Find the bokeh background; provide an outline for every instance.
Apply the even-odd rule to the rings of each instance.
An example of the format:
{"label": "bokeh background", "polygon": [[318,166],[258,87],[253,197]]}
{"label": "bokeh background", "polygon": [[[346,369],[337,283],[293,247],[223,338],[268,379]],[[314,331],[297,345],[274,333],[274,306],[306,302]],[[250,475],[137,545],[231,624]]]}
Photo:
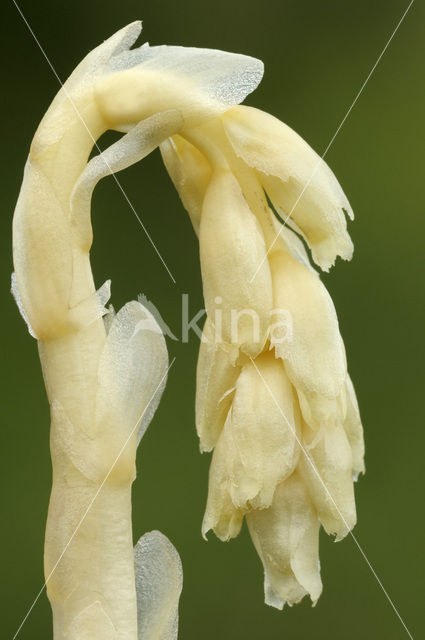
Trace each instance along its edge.
{"label": "bokeh background", "polygon": [[[339,262],[324,280],[335,301],[364,420],[367,450],[367,474],[357,485],[358,522],[355,535],[414,637],[422,637],[424,512],[424,298],[423,241],[425,231],[424,136],[425,106],[424,76],[425,9],[420,0],[416,0],[328,153],[327,160],[339,178],[357,214],[350,228],[356,249],[352,263]],[[407,6],[408,0],[217,0],[211,3],[189,0],[35,2],[21,0],[20,7],[63,81],[88,51],[125,24],[140,17],[144,22],[143,39],[151,42],[217,48],[254,55],[265,61],[265,79],[247,103],[271,112],[295,129],[322,154]],[[397,640],[408,636],[351,537],[337,544],[321,535],[321,557],[324,592],[314,610],[308,601],[279,613],[263,604],[262,568],[246,533],[230,543],[201,539],[200,528],[207,487],[208,455],[200,456],[194,426],[195,372],[198,342],[193,334],[188,344],[169,341],[170,356],[176,357],[163,400],[138,453],[138,477],[134,487],[134,535],[156,528],[167,534],[181,554],[184,570],[184,588],[180,609],[180,637],[184,640],[328,639],[381,638]],[[11,251],[11,220],[29,144],[38,123],[58,89],[58,83],[11,0],[3,5],[1,196],[2,396],[1,462],[2,522],[0,533],[2,576],[0,597],[2,637],[11,639],[43,583],[43,536],[51,479],[48,412],[34,339],[29,336],[10,295]],[[94,243],[91,260],[98,285],[111,276],[116,307],[144,292],[177,335],[181,330],[181,293],[189,293],[191,313],[203,307],[197,242],[188,219],[156,153],[119,175],[121,183],[174,274],[174,286],[112,178],[105,179],[96,190],[93,203]],[[51,638],[51,614],[44,592],[18,635],[22,639]]]}

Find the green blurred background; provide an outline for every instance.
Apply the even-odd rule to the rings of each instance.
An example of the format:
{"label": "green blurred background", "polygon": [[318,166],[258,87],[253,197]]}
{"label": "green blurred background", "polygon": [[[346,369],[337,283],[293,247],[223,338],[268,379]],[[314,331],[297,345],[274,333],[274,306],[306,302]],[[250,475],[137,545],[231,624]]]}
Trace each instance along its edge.
{"label": "green blurred background", "polygon": [[[422,2],[416,1],[330,149],[327,159],[345,189],[357,215],[350,227],[356,250],[352,263],[339,263],[324,279],[335,301],[364,420],[367,450],[367,474],[357,485],[358,520],[355,535],[415,639],[421,636],[424,559],[423,467],[424,463],[424,304],[423,237],[425,232],[424,139],[425,92],[424,87],[425,10]],[[220,0],[210,3],[188,0],[37,2],[21,0],[20,7],[63,81],[88,51],[125,24],[140,17],[144,22],[143,39],[151,42],[217,48],[254,55],[266,62],[263,84],[246,102],[275,114],[299,132],[319,153],[323,152],[408,4],[407,0]],[[321,558],[324,592],[314,610],[307,601],[279,612],[263,605],[262,569],[245,530],[239,538],[225,545],[211,535],[208,544],[201,539],[200,528],[207,487],[208,455],[200,456],[194,428],[194,400],[197,339],[193,334],[188,344],[169,342],[170,355],[176,358],[160,408],[140,447],[133,505],[135,538],[156,527],[168,535],[181,554],[184,570],[184,588],[180,609],[180,637],[184,640],[372,638],[401,639],[408,636],[352,539],[336,544],[321,535]],[[11,1],[4,2],[2,86],[3,90],[1,279],[3,336],[1,461],[2,525],[1,637],[11,638],[43,583],[42,557],[44,529],[51,477],[49,454],[49,419],[35,341],[29,336],[10,295],[11,249],[11,219],[30,142],[38,123],[58,89],[58,83]],[[143,292],[154,302],[171,328],[180,333],[181,293],[188,293],[193,314],[203,306],[197,240],[157,153],[119,175],[121,183],[177,280],[174,286],[113,180],[108,177],[97,189],[93,200],[94,242],[92,261],[97,284],[111,277],[116,308]],[[50,609],[43,592],[19,635],[22,640],[52,637]]]}

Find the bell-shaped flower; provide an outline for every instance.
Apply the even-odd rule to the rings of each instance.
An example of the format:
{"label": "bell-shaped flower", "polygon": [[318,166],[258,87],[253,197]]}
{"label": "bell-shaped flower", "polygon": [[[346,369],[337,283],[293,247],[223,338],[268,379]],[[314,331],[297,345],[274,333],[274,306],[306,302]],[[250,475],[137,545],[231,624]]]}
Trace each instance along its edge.
{"label": "bell-shaped flower", "polygon": [[[236,388],[231,406],[212,460],[210,476],[209,493],[203,530],[208,526],[215,529],[224,518],[224,514],[219,513],[224,486],[226,489],[223,511],[227,513],[230,503],[237,512],[246,512],[252,509],[264,509],[270,506],[276,486],[291,474],[297,465],[299,453],[300,423],[299,409],[293,393],[293,389],[281,361],[275,358],[273,354],[266,352],[257,358],[254,365],[250,360],[243,366],[236,383]],[[265,384],[259,384],[259,375],[263,378]]]}
{"label": "bell-shaped flower", "polygon": [[224,114],[222,118],[226,132],[237,154],[251,167],[255,169],[264,188],[273,203],[284,219],[288,217],[288,224],[300,232],[311,248],[314,261],[323,269],[327,270],[333,265],[338,255],[345,259],[352,259],[353,246],[347,231],[344,211],[352,218],[352,210],[346,197],[333,173],[327,165],[297,133],[276,118],[257,109],[242,106],[235,108]]}
{"label": "bell-shaped flower", "polygon": [[286,603],[290,605],[298,602],[308,593],[314,605],[322,592],[319,559],[319,522],[307,488],[297,471],[277,487],[271,506],[267,509],[253,511],[247,515],[247,522],[253,542],[264,566],[264,586],[266,603],[281,610]]}

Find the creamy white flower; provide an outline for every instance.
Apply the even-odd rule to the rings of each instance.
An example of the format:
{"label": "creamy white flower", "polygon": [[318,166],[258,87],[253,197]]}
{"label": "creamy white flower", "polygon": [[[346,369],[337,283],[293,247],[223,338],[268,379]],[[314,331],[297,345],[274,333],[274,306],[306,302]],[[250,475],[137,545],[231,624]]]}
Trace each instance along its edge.
{"label": "creamy white flower", "polygon": [[[220,490],[216,485],[228,487],[228,492],[235,509],[263,509],[270,506],[276,486],[291,474],[296,467],[299,455],[300,419],[299,412],[292,386],[286,374],[283,363],[270,352],[263,354],[256,359],[255,365],[249,361],[243,366],[237,381],[233,399],[220,439],[226,443],[218,445],[213,457],[212,465],[213,469],[209,489],[211,498],[207,504],[207,514],[210,501],[215,504],[215,497]],[[266,384],[258,384],[260,373]]]}
{"label": "creamy white flower", "polygon": [[300,601],[305,595],[309,594],[314,604],[320,596],[322,589],[319,560],[319,521],[305,484],[296,472],[276,489],[272,505],[268,509],[251,511],[247,516],[248,527],[255,546],[264,566],[265,576],[265,602],[281,610],[286,602],[291,605]]}

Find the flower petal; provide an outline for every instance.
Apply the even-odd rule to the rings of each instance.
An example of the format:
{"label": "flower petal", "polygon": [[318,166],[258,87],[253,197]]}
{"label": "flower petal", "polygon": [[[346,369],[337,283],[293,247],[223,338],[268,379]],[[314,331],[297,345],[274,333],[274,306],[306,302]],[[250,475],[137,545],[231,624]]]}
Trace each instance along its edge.
{"label": "flower petal", "polygon": [[[220,325],[223,341],[240,347],[243,352],[255,358],[262,350],[266,340],[272,305],[271,277],[268,263],[265,259],[265,242],[258,222],[248,206],[238,183],[230,171],[223,170],[215,172],[208,187],[203,206],[200,230],[200,254],[205,304],[207,312],[216,328]],[[261,268],[256,272],[261,262]]]}
{"label": "flower petal", "polygon": [[322,430],[321,435],[314,447],[305,450],[304,455],[300,456],[299,470],[309,491],[319,515],[320,520],[328,534],[335,534],[338,540],[343,538],[354,526],[356,522],[356,511],[352,475],[352,458],[350,446],[343,427],[327,428]]}
{"label": "flower petal", "polygon": [[296,472],[277,487],[271,508],[255,511],[247,514],[247,522],[252,540],[263,563],[265,575],[265,603],[281,610],[286,603],[291,605],[301,600],[305,595],[309,594],[314,604],[320,596],[322,589],[318,556],[319,534],[319,521],[304,485]]}
{"label": "flower petal", "polygon": [[334,262],[338,254],[344,259],[351,259],[353,246],[347,231],[344,210],[352,217],[352,211],[348,201],[333,173],[328,166],[297,133],[273,116],[251,107],[238,106],[225,113],[222,117],[227,134],[237,154],[250,166],[258,170],[260,180],[273,203],[284,218],[290,215],[289,224],[294,221],[311,247],[314,261],[326,271]]}
{"label": "flower petal", "polygon": [[232,400],[232,391],[235,387],[236,381],[240,371],[240,367],[234,366],[231,361],[229,356],[220,346],[215,343],[214,332],[211,321],[207,318],[203,331],[203,337],[200,344],[197,369],[196,400],[195,410],[196,416],[196,426],[200,442],[201,451],[211,451],[214,447],[223,428]]}
{"label": "flower petal", "polygon": [[269,210],[271,219],[273,220],[273,225],[276,231],[277,237],[276,245],[282,247],[285,251],[289,250],[293,257],[297,259],[302,264],[314,273],[318,273],[312,266],[307,252],[303,242],[299,236],[290,228],[279,221],[271,210]]}
{"label": "flower petal", "polygon": [[335,427],[344,423],[346,412],[346,397],[345,390],[343,387],[340,393],[336,398],[331,398],[315,393],[303,393],[299,388],[297,391],[302,414],[305,421],[315,432],[323,428]]}
{"label": "flower petal", "polygon": [[172,139],[167,140],[159,146],[164,164],[185,208],[189,215],[196,234],[199,235],[200,222],[203,202],[205,194],[212,172],[210,164],[202,153],[193,145],[179,135],[175,135]]}
{"label": "flower petal", "polygon": [[272,253],[270,260],[273,282],[274,308],[286,311],[292,319],[292,338],[279,344],[272,343],[278,356],[284,360],[287,373],[296,388],[307,394],[315,393],[330,398],[337,398],[343,387],[346,375],[346,361],[344,345],[339,332],[338,322],[332,300],[318,276],[302,265],[287,252],[278,250]]}
{"label": "flower petal", "polygon": [[236,459],[237,451],[233,441],[228,418],[221,433],[214,451],[210,466],[207,503],[202,525],[202,535],[206,540],[206,534],[211,528],[218,538],[225,541],[235,537],[239,534],[242,524],[244,514],[243,510],[234,506],[230,495],[231,485],[227,467],[229,458]]}
{"label": "flower petal", "polygon": [[292,386],[286,374],[282,361],[275,358],[274,353],[268,352],[256,358],[254,363],[248,362],[243,368],[236,385],[236,390],[229,416],[229,427],[234,445],[235,451],[227,454],[227,470],[230,481],[230,493],[234,506],[245,509],[263,509],[269,507],[272,501],[276,486],[292,473],[298,461],[299,449],[297,440],[300,436],[299,427],[299,416]]}
{"label": "flower petal", "polygon": [[351,378],[347,376],[346,384],[347,406],[347,411],[345,420],[343,425],[351,448],[353,463],[353,472],[355,480],[360,473],[365,473],[364,453],[365,449],[363,434],[363,429],[360,416],[359,409],[355,392]]}

